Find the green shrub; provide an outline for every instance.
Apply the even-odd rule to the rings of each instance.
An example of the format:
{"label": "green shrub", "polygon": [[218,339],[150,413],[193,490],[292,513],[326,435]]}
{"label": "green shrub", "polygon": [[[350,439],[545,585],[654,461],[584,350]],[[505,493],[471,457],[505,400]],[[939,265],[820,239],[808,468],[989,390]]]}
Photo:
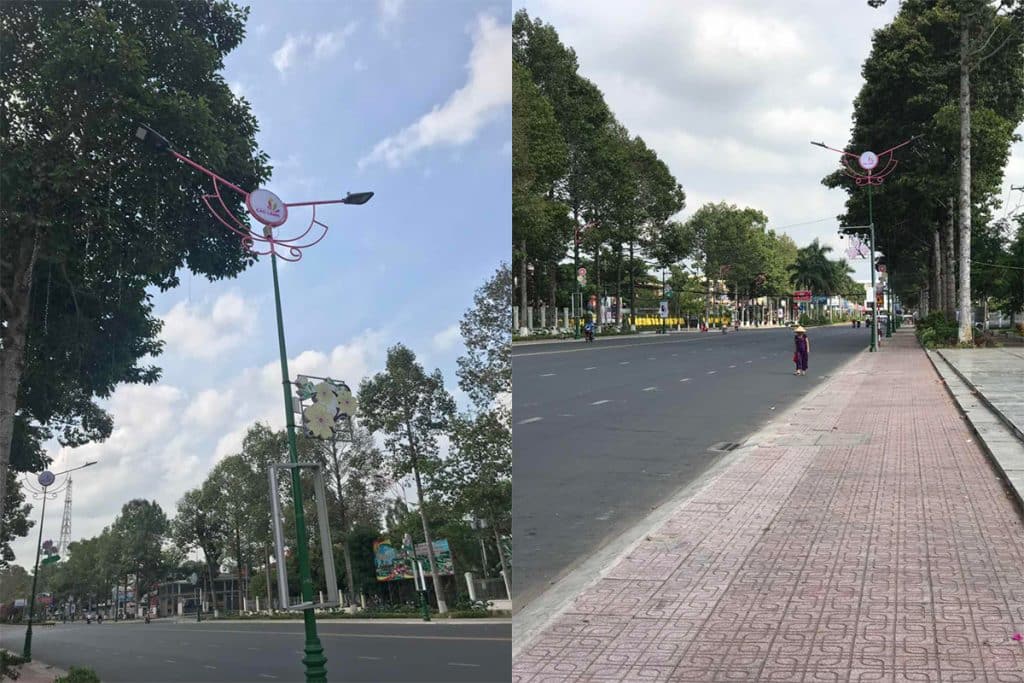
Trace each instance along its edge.
{"label": "green shrub", "polygon": [[0,680],[8,678],[14,680],[18,678],[19,674],[17,667],[27,662],[28,660],[5,650],[0,649]]}
{"label": "green shrub", "polygon": [[918,322],[915,332],[921,344],[928,348],[948,346],[956,343],[958,329],[956,321],[949,318],[942,312],[934,312]]}
{"label": "green shrub", "polygon": [[66,676],[56,678],[54,683],[102,683],[97,674],[91,669],[84,667],[72,667]]}

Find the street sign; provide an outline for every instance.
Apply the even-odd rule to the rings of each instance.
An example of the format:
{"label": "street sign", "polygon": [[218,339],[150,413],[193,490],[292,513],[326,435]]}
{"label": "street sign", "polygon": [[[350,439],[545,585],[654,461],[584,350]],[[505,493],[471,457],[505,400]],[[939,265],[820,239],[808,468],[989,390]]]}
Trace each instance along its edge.
{"label": "street sign", "polygon": [[192,585],[196,585],[198,580],[198,575],[194,572],[189,576],[189,581]]}
{"label": "street sign", "polygon": [[44,558],[41,562],[42,565],[47,565],[55,563],[60,560],[60,556],[55,554],[51,554]]}
{"label": "street sign", "polygon": [[581,286],[585,286],[587,279],[587,269],[584,267],[579,267],[577,273],[577,280]]}
{"label": "street sign", "polygon": [[880,309],[885,306],[884,305],[884,296],[881,292],[876,295],[876,304],[879,309]]}
{"label": "street sign", "polygon": [[660,317],[664,319],[668,317],[668,301],[664,300],[660,301],[659,311]]}
{"label": "street sign", "polygon": [[37,480],[40,486],[46,488],[53,484],[55,480],[55,476],[51,471],[46,470],[38,475]]}
{"label": "street sign", "polygon": [[799,302],[804,301],[810,301],[812,298],[812,292],[809,290],[802,290],[793,292],[793,300]]}

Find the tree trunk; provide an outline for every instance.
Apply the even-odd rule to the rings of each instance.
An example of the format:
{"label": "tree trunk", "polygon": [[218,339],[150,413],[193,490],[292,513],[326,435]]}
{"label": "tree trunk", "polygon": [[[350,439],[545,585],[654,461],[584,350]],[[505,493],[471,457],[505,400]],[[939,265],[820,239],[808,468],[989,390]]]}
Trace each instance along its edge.
{"label": "tree trunk", "polygon": [[355,602],[355,591],[351,557],[348,541],[348,526],[347,511],[342,491],[342,477],[340,463],[337,452],[337,443],[331,440],[331,449],[339,507],[339,529],[343,535],[342,550],[346,573],[349,601],[353,606]]}
{"label": "tree trunk", "polygon": [[943,259],[941,245],[941,235],[940,231],[937,227],[933,233],[933,267],[931,289],[931,307],[936,312],[940,312],[944,311],[944,296]]}
{"label": "tree trunk", "polygon": [[273,612],[272,589],[270,574],[270,549],[268,544],[265,542],[263,547],[264,551],[265,576],[266,580],[267,602],[267,606],[268,612]]}
{"label": "tree trunk", "polygon": [[414,465],[413,470],[417,490],[417,494],[420,504],[420,514],[427,550],[428,557],[438,606],[439,613],[444,614],[448,611],[436,563],[432,545],[432,540],[429,530],[425,510],[424,512],[425,502],[423,494],[420,475],[418,467]]}
{"label": "tree trunk", "polygon": [[959,309],[960,317],[958,333],[958,342],[969,343],[973,339],[972,329],[973,317],[971,307],[971,209],[971,115],[970,92],[970,68],[969,59],[970,37],[968,19],[962,16],[961,21],[960,46],[960,138],[959,227],[960,246],[959,263]]}
{"label": "tree trunk", "polygon": [[634,259],[634,243],[632,238],[629,243],[629,255],[630,259],[629,263],[630,269],[629,275],[630,279],[630,331],[635,331],[636,311],[635,286]]}
{"label": "tree trunk", "polygon": [[617,254],[616,285],[616,296],[619,302],[619,306],[616,316],[616,326],[619,327],[621,332],[622,324],[622,308],[621,304],[622,300],[622,275],[623,253],[620,245]]}
{"label": "tree trunk", "polygon": [[[11,291],[0,292],[6,328],[0,327],[0,507],[5,500],[14,424],[20,382],[24,367],[31,303],[32,278],[39,251],[39,240],[33,238],[6,252],[6,258],[12,258],[14,270]],[[0,514],[0,530],[4,524]]]}
{"label": "tree trunk", "polygon": [[557,328],[558,315],[557,296],[558,264],[554,261],[551,266],[550,275],[550,302],[553,313],[552,327]]}
{"label": "tree trunk", "polygon": [[945,262],[943,266],[943,273],[945,280],[945,290],[943,298],[946,316],[951,320],[955,320],[956,316],[955,243],[954,209],[955,201],[951,197],[946,229],[944,249],[945,253]]}
{"label": "tree trunk", "polygon": [[522,253],[521,260],[521,268],[519,280],[520,286],[520,315],[519,319],[521,335],[528,334],[527,327],[528,294],[527,296],[528,281],[527,258],[527,244],[525,239],[521,244],[521,249]]}
{"label": "tree trunk", "polygon": [[503,576],[506,587],[506,591],[509,599],[512,600],[511,583],[511,578],[502,543],[497,527],[492,521],[492,529],[495,535],[495,539]]}

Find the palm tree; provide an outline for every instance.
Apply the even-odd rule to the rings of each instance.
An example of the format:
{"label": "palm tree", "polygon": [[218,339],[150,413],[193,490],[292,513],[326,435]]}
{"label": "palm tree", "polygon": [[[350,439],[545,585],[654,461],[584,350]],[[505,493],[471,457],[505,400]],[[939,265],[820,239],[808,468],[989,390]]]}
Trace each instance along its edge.
{"label": "palm tree", "polygon": [[834,289],[836,272],[833,264],[826,255],[833,250],[830,246],[820,244],[816,238],[811,244],[798,250],[796,260],[787,266],[791,282],[794,286],[804,288],[820,294],[830,293]]}

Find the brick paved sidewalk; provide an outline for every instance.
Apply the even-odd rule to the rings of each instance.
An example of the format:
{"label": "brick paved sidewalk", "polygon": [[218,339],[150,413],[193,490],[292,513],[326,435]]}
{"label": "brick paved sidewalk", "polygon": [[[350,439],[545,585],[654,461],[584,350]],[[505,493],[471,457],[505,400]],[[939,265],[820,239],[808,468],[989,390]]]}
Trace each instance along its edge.
{"label": "brick paved sidewalk", "polygon": [[1024,631],[1024,527],[1018,513],[912,334],[901,330],[878,354],[866,354],[830,380],[830,387],[762,432],[754,448],[693,498],[585,592],[514,658],[513,680],[521,683],[547,681],[1024,681],[1024,642],[1013,641],[1014,632]]}

